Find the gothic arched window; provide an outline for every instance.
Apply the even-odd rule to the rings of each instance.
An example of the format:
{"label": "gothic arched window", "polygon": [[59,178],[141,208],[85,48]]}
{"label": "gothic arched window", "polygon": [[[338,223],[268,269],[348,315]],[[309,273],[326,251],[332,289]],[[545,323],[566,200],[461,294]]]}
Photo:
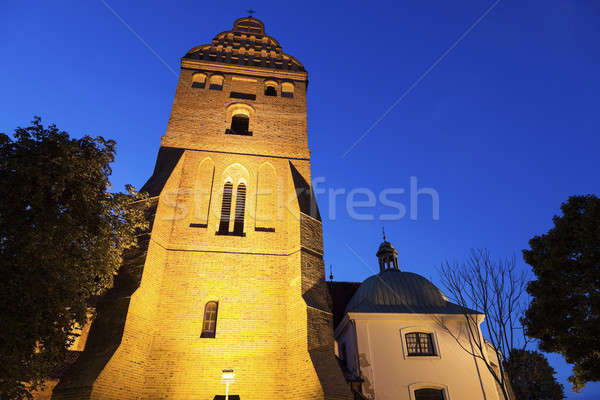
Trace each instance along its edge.
{"label": "gothic arched window", "polygon": [[234,224],[234,228],[233,233],[239,235],[243,234],[244,228],[245,205],[246,193],[246,187],[244,183],[240,183],[237,188],[236,199],[236,204]]}
{"label": "gothic arched window", "polygon": [[203,323],[201,337],[204,338],[213,338],[215,337],[217,317],[218,303],[215,301],[210,301],[206,303]]}
{"label": "gothic arched window", "polygon": [[230,182],[226,182],[224,186],[223,192],[221,214],[220,223],[218,233],[226,234],[229,230],[230,217],[231,211],[231,204],[232,200],[233,184]]}

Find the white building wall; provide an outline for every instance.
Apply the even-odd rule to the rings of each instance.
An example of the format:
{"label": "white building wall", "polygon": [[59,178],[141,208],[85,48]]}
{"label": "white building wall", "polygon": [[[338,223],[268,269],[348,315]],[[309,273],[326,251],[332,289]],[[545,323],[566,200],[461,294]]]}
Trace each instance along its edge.
{"label": "white building wall", "polygon": [[[422,314],[363,314],[351,313],[345,317],[351,319],[338,333],[338,341],[346,341],[346,354],[350,360],[350,343],[356,339],[356,356],[359,360],[361,375],[364,381],[362,386],[364,396],[376,400],[414,400],[413,394],[415,389],[426,387],[444,389],[447,400],[499,400],[494,379],[482,361],[478,361],[459,346],[454,338],[440,327],[432,315]],[[403,334],[412,331],[432,333],[436,352],[435,356],[408,357]],[[464,316],[456,316],[447,324],[456,334],[460,334],[460,327],[464,326]],[[462,343],[470,348],[468,337],[463,332]],[[355,324],[355,334],[351,322]]]}

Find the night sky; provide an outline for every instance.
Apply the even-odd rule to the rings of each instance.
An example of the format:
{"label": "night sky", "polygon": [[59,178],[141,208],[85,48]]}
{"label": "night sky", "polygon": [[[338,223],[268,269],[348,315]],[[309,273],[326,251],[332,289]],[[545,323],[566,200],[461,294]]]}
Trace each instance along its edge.
{"label": "night sky", "polygon": [[[591,0],[495,1],[488,0],[356,2],[239,2],[86,0],[82,1],[5,1],[1,13],[0,131],[8,133],[30,121],[35,114],[78,137],[85,134],[116,139],[118,152],[111,180],[116,191],[128,182],[140,188],[153,171],[161,135],[165,133],[177,81],[180,58],[192,47],[210,42],[217,33],[227,30],[250,6],[287,53],[296,57],[309,70],[308,119],[313,179],[320,178],[319,204],[324,221],[325,264],[333,264],[335,280],[363,280],[377,270],[375,253],[381,240],[382,225],[398,251],[402,270],[417,272],[439,284],[437,269],[444,260],[464,260],[471,248],[486,247],[497,257],[516,255],[524,269],[521,253],[533,235],[544,233],[552,226],[552,218],[569,195],[600,193],[598,157],[599,145],[600,105],[600,2]],[[377,207],[357,210],[367,221],[350,216],[346,209],[346,196],[337,196],[334,219],[329,192],[343,189],[347,192],[364,187],[378,196],[383,189],[404,189],[404,193],[389,196],[406,207],[406,216],[396,221],[382,221],[381,215],[395,212],[377,200]],[[566,379],[571,369],[558,355],[548,355],[570,399],[596,399],[600,394],[600,383],[590,384],[579,394],[572,393]],[[416,219],[410,219],[410,177],[416,177],[419,188],[433,188],[439,195],[439,219],[433,218],[431,197],[420,195]],[[380,119],[348,154],[348,148]]]}

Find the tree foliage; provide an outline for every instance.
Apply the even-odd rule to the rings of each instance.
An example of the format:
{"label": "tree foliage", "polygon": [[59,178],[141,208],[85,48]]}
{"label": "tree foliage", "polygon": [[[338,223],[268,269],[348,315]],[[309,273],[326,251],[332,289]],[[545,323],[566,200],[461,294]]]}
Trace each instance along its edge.
{"label": "tree foliage", "polygon": [[515,398],[519,400],[560,400],[565,398],[562,385],[557,382],[554,375],[555,371],[549,364],[544,355],[536,351],[530,351],[522,349],[514,349],[510,354],[508,359],[504,364],[505,368],[508,373]]}
{"label": "tree foliage", "polygon": [[136,233],[148,226],[143,214],[147,202],[128,185],[128,193],[109,193],[110,163],[114,160],[115,142],[101,137],[73,139],[54,125],[44,127],[37,116],[28,128],[16,128],[14,138],[0,133],[0,257],[0,321],[0,350],[2,357],[0,368],[0,391],[2,400],[29,397],[28,391],[39,388],[52,369],[64,360],[69,346],[76,337],[72,330],[87,323],[87,300],[111,286],[113,277],[120,266],[123,250],[136,245]]}
{"label": "tree foliage", "polygon": [[586,382],[600,380],[600,199],[593,195],[570,197],[561,207],[563,215],[553,217],[554,227],[545,234],[532,238],[529,243],[531,249],[523,251],[525,261],[532,266],[537,279],[529,283],[527,290],[532,297],[525,321],[528,336],[539,339],[540,349],[547,352],[557,352],[563,355],[567,362],[574,364],[574,375],[569,378],[574,390],[580,390]]}

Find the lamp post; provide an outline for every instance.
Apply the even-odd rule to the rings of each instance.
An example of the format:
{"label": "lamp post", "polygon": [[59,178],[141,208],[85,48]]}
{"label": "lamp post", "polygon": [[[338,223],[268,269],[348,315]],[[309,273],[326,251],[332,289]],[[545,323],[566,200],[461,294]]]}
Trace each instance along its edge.
{"label": "lamp post", "polygon": [[225,400],[229,400],[228,398],[229,384],[234,382],[235,374],[235,373],[233,369],[225,369],[223,370],[222,371],[222,383],[226,383],[226,391]]}

